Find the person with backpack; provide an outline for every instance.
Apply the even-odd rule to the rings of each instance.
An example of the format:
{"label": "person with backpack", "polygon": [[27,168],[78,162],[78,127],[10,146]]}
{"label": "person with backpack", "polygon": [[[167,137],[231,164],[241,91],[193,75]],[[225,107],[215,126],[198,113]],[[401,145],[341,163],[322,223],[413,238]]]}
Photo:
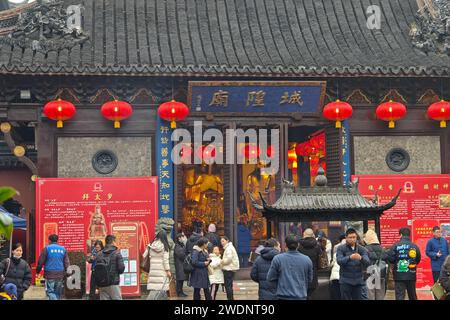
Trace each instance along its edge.
{"label": "person with backpack", "polygon": [[357,243],[357,233],[355,229],[349,228],[346,232],[346,243],[339,246],[336,253],[336,260],[340,267],[340,271],[339,280],[342,300],[364,300],[363,292],[365,285],[364,275],[365,273],[365,269],[369,266],[370,262],[367,250],[362,246]]}
{"label": "person with backpack", "polygon": [[303,239],[299,240],[299,244],[298,251],[311,259],[313,266],[313,280],[311,284],[309,284],[307,291],[308,299],[310,299],[313,292],[318,286],[318,270],[321,264],[321,257],[323,252],[321,247],[315,238],[313,230],[309,228],[304,231],[303,235]]}
{"label": "person with backpack", "polygon": [[384,256],[383,248],[381,246],[377,235],[375,231],[370,228],[366,233],[364,239],[365,244],[366,244],[365,248],[367,249],[370,262],[368,270],[368,278],[366,282],[368,290],[368,300],[384,300],[386,292],[386,264],[383,260]]}
{"label": "person with backpack", "polygon": [[185,245],[187,241],[186,236],[182,233],[176,234],[175,243],[176,243],[174,251],[175,262],[176,278],[176,292],[178,297],[187,297],[187,295],[183,292],[183,288],[184,282],[187,278],[183,265],[186,255]]}
{"label": "person with backpack", "polygon": [[4,284],[8,284],[11,283],[15,285],[17,289],[17,300],[22,300],[25,291],[30,287],[32,276],[31,269],[26,261],[22,257],[23,251],[22,244],[18,243],[12,246],[12,256],[9,258],[3,260],[0,264],[0,278],[3,274],[4,278]]}
{"label": "person with backpack", "polygon": [[205,300],[211,300],[211,295],[209,290],[210,284],[208,273],[208,267],[211,262],[207,249],[209,242],[207,238],[203,237],[198,240],[198,242],[194,247],[192,253],[192,265],[194,269],[191,274],[190,281],[190,286],[194,288],[193,300],[201,300],[200,291],[202,288],[205,296]]}
{"label": "person with backpack", "polygon": [[421,260],[421,253],[419,247],[410,240],[411,231],[407,226],[400,229],[399,233],[401,237],[400,241],[394,244],[387,253],[387,261],[393,264],[393,276],[395,284],[395,294],[396,300],[405,300],[405,290],[407,291],[409,300],[417,300],[416,287],[417,266]]}
{"label": "person with backpack", "polygon": [[51,234],[48,239],[50,244],[43,249],[38,261],[36,272],[38,275],[44,267],[44,273],[46,292],[49,300],[59,300],[62,294],[64,286],[63,281],[70,263],[67,251],[64,247],[58,244],[58,236],[55,234]]}
{"label": "person with backpack", "polygon": [[277,298],[276,292],[277,288],[277,283],[272,281],[267,281],[267,275],[271,265],[273,258],[281,252],[281,248],[279,243],[276,239],[272,238],[267,240],[266,240],[264,248],[260,252],[260,256],[256,259],[254,264],[253,264],[250,276],[252,280],[258,283],[258,294],[259,300],[276,300]]}
{"label": "person with backpack", "polygon": [[170,269],[169,256],[170,247],[167,234],[163,229],[157,233],[155,238],[151,244],[149,244],[147,252],[150,256],[150,270],[148,276],[147,289],[150,291],[147,300],[167,299],[167,295],[160,293],[168,292],[172,275]]}
{"label": "person with backpack", "polygon": [[120,286],[120,275],[124,273],[125,269],[123,258],[116,244],[116,237],[113,235],[107,235],[105,239],[105,248],[96,256],[95,263],[94,278],[100,294],[100,300],[122,300],[122,296]]}

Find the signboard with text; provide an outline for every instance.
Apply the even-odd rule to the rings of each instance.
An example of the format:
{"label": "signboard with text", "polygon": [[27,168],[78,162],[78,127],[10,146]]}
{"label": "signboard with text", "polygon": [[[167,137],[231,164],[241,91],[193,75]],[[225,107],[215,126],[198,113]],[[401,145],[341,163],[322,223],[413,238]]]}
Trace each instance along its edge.
{"label": "signboard with text", "polygon": [[438,175],[357,175],[352,178],[359,177],[359,190],[364,197],[373,198],[376,191],[380,203],[387,203],[395,196],[399,189],[403,189],[395,207],[385,212],[381,219],[381,243],[384,247],[388,247],[399,240],[399,228],[404,227],[410,227],[412,232],[412,241],[419,245],[422,255],[422,261],[418,266],[417,288],[426,288],[433,284],[430,262],[425,253],[426,242],[432,237],[432,227],[436,225],[441,226],[443,232],[443,236],[450,240],[450,175],[446,174]]}
{"label": "signboard with text", "polygon": [[[104,241],[106,235],[113,234],[117,237],[116,242],[124,258],[125,273],[119,278],[123,296],[140,296],[140,279],[139,260],[153,236],[155,224],[158,217],[158,207],[157,195],[158,185],[156,177],[135,177],[129,178],[45,178],[37,179],[36,202],[36,257],[40,255],[41,251],[48,243],[48,235],[57,234],[59,238],[59,243],[69,251],[75,251],[89,254],[96,239]],[[87,278],[86,288],[89,289],[90,264],[87,264]]]}
{"label": "signboard with text", "polygon": [[237,112],[242,113],[246,112],[283,113],[293,113],[318,114],[323,103],[326,83],[322,81],[255,81],[210,81],[206,82],[198,81],[189,81],[188,104],[191,108],[191,111],[204,112]]}

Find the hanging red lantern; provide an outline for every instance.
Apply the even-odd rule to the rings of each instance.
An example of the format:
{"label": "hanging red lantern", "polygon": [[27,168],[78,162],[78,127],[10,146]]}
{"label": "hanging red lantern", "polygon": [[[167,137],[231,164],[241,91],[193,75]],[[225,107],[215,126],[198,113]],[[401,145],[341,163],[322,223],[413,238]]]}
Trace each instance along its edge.
{"label": "hanging red lantern", "polygon": [[180,155],[182,163],[190,163],[192,154],[192,149],[190,145],[185,145],[183,144],[181,149],[180,151]]}
{"label": "hanging red lantern", "polygon": [[395,128],[395,121],[402,119],[406,114],[406,106],[401,103],[390,100],[389,102],[386,102],[379,105],[376,110],[376,115],[380,120],[387,121],[389,122],[388,127],[391,128]]}
{"label": "hanging red lantern", "polygon": [[158,113],[161,118],[167,121],[171,121],[171,127],[172,129],[176,128],[176,121],[182,121],[187,117],[189,113],[189,109],[187,105],[183,103],[174,101],[176,100],[171,100],[170,102],[166,102],[160,105],[158,109]]}
{"label": "hanging red lantern", "polygon": [[198,148],[197,147],[196,153],[197,157],[203,159],[204,161],[208,161],[216,157],[216,149],[214,146],[208,145],[204,145]]}
{"label": "hanging red lantern", "polygon": [[297,156],[296,151],[295,149],[291,149],[289,150],[288,151],[288,160],[289,164],[292,164],[297,161]]}
{"label": "hanging red lantern", "polygon": [[309,141],[299,144],[297,144],[295,151],[298,156],[307,157],[311,154],[312,150],[312,149],[311,145]]}
{"label": "hanging red lantern", "polygon": [[260,149],[258,146],[254,145],[247,144],[244,148],[243,151],[243,153],[246,159],[255,159],[259,157],[260,155],[261,150]]}
{"label": "hanging red lantern", "polygon": [[44,107],[43,112],[47,118],[57,121],[57,128],[63,128],[63,121],[69,120],[74,116],[76,112],[76,108],[71,102],[62,100],[58,98],[58,100],[48,102]]}
{"label": "hanging red lantern", "polygon": [[446,128],[446,121],[450,120],[450,102],[449,102],[442,100],[441,101],[434,103],[433,104],[429,106],[427,113],[429,118],[438,121],[440,121],[440,128]]}
{"label": "hanging red lantern", "polygon": [[108,102],[104,103],[101,108],[101,112],[104,117],[109,120],[114,121],[114,128],[120,128],[120,121],[124,120],[128,118],[132,115],[133,111],[132,106],[128,103],[124,101],[113,100]]}
{"label": "hanging red lantern", "polygon": [[341,101],[339,99],[334,102],[332,102],[326,105],[323,109],[323,115],[326,119],[334,121],[336,121],[336,128],[341,128],[341,121],[345,120],[351,117],[353,112],[353,108],[352,107],[349,103]]}

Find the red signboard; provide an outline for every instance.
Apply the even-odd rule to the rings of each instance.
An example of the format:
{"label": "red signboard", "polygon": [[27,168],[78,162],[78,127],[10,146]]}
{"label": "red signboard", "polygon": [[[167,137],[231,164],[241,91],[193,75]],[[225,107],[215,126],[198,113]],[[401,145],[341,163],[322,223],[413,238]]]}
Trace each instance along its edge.
{"label": "red signboard", "polygon": [[424,260],[418,265],[417,288],[425,288],[433,284],[430,262],[425,253],[426,242],[431,238],[432,234],[431,228],[435,225],[440,225],[444,236],[450,239],[450,175],[440,174],[442,175],[367,175],[353,176],[359,179],[359,189],[362,195],[368,198],[373,198],[376,192],[380,203],[387,203],[395,196],[399,189],[403,190],[396,204],[392,209],[385,212],[381,219],[381,241],[383,246],[387,247],[399,240],[398,230],[402,227],[408,226],[412,228],[412,240],[419,245]]}
{"label": "red signboard", "polygon": [[[121,277],[121,288],[124,296],[136,296],[140,294],[140,281],[139,260],[154,233],[154,229],[158,215],[157,206],[157,177],[143,177],[141,178],[50,178],[37,180],[36,205],[36,256],[40,255],[41,251],[47,244],[49,235],[55,232],[59,237],[59,243],[66,247],[68,251],[80,251],[86,254],[90,253],[95,240],[103,240],[107,234],[114,234],[117,238],[117,244],[124,258],[126,270]],[[89,288],[89,277],[88,275],[86,287]],[[91,267],[87,266],[87,276]]]}

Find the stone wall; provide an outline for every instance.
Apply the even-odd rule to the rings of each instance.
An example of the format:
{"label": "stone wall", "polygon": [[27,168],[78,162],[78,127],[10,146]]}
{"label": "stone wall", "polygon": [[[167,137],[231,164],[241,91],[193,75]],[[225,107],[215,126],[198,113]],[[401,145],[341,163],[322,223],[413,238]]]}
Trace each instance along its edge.
{"label": "stone wall", "polygon": [[[440,140],[440,136],[353,136],[354,160],[355,174],[441,174],[441,163]],[[392,148],[401,148],[407,151],[410,157],[410,163],[406,170],[400,172],[396,172],[390,169],[386,163],[386,156]]]}
{"label": "stone wall", "polygon": [[[151,163],[152,146],[151,141],[151,137],[60,137],[58,140],[58,177],[104,177],[149,176],[152,174]],[[110,150],[117,156],[118,162],[116,169],[112,172],[108,174],[101,174],[95,171],[93,167],[92,160],[95,154],[101,150]]]}

